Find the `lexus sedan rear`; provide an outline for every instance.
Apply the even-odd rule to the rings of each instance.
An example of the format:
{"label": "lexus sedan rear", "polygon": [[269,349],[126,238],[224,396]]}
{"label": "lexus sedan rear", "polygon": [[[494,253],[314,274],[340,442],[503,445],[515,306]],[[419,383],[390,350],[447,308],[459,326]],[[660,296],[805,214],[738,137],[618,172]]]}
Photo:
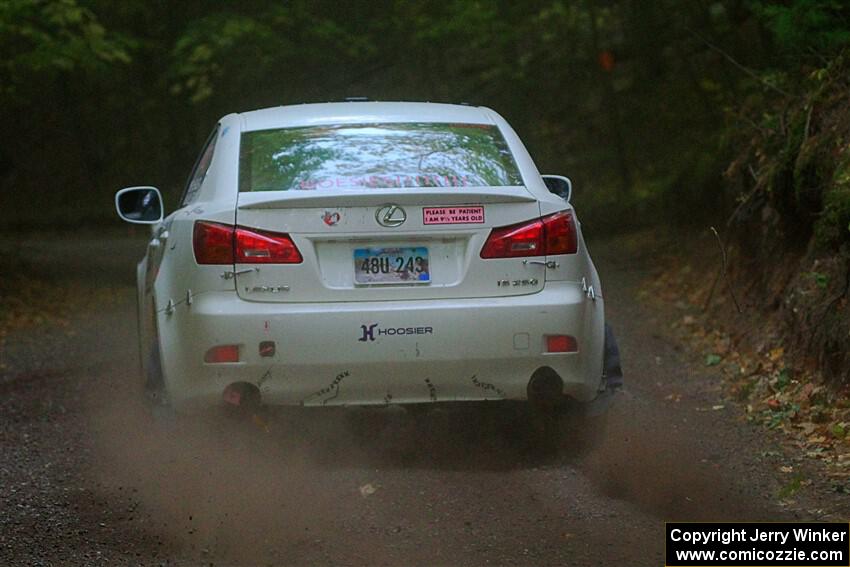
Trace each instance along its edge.
{"label": "lexus sedan rear", "polygon": [[115,198],[120,215],[127,221],[152,225],[148,252],[137,268],[141,355],[149,387],[175,407],[236,402],[249,391],[265,404],[314,406],[412,404],[493,400],[535,400],[591,402],[607,389],[603,368],[605,334],[602,289],[570,200],[568,179],[541,176],[519,138],[502,117],[488,108],[425,103],[348,102],[279,107],[224,116],[213,130],[193,170],[177,210],[164,217],[159,192],[153,187],[124,188]]}

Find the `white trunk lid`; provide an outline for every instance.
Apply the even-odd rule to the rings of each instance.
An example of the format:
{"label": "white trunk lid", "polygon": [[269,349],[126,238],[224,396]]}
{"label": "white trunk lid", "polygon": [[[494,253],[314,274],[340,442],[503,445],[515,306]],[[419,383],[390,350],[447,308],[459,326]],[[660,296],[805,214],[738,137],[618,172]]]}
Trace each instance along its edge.
{"label": "white trunk lid", "polygon": [[[403,191],[374,189],[362,192],[244,192],[239,194],[236,221],[240,226],[290,235],[303,256],[301,264],[236,264],[237,292],[245,300],[269,302],[330,302],[510,296],[538,292],[544,284],[544,268],[525,262],[531,258],[481,259],[479,254],[492,228],[523,222],[540,217],[539,203],[524,187],[491,187],[485,188],[431,187],[407,189]],[[428,281],[395,279],[391,282],[362,283],[357,281],[355,255],[359,254],[361,264],[365,254],[388,253],[391,261],[372,261],[374,265],[393,270],[406,258],[421,257],[425,249]],[[394,205],[400,208],[385,220],[386,205]],[[375,273],[375,279],[386,280],[394,275]],[[399,220],[403,213],[405,220],[397,226],[381,226]]]}

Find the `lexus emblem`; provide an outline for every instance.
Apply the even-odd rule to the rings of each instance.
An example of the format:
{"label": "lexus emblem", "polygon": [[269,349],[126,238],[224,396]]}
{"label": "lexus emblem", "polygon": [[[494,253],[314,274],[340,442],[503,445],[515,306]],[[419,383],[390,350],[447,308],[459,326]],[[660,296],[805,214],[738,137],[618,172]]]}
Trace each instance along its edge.
{"label": "lexus emblem", "polygon": [[406,212],[400,206],[393,204],[389,204],[381,207],[376,211],[375,219],[381,225],[387,227],[395,227],[399,226],[405,222],[407,217]]}

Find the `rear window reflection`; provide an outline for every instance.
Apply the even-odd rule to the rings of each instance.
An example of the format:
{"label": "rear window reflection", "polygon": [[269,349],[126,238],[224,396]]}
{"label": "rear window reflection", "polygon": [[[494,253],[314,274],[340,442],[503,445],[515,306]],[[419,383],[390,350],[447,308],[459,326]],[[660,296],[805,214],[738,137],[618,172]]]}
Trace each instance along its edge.
{"label": "rear window reflection", "polygon": [[240,191],[302,191],[384,188],[511,186],[523,184],[518,169],[505,140],[496,126],[473,124],[419,123],[375,124],[317,126],[245,132],[241,139],[239,183]]}

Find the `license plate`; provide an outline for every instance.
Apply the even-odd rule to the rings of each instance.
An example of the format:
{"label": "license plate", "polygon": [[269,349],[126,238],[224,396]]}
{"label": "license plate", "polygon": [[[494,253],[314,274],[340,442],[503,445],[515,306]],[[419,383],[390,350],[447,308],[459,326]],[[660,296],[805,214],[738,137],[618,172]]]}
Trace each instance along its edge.
{"label": "license plate", "polygon": [[355,283],[363,285],[386,284],[421,284],[430,282],[430,273],[428,249],[424,247],[398,247],[394,248],[359,248],[354,250],[355,278]]}

